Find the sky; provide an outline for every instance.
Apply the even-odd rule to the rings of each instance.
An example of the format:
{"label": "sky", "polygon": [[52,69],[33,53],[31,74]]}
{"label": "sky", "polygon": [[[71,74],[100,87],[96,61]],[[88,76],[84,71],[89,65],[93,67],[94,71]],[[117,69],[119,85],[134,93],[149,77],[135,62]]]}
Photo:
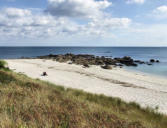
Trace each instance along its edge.
{"label": "sky", "polygon": [[0,46],[167,46],[167,0],[0,0]]}

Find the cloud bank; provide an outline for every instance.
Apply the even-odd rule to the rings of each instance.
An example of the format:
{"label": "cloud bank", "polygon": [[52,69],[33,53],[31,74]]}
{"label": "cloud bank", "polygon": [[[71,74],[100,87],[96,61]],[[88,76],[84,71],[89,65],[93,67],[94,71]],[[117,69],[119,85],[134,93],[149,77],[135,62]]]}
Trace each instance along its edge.
{"label": "cloud bank", "polygon": [[[112,5],[112,3],[106,0],[97,1],[93,0],[48,0],[48,6],[45,10],[41,10],[37,13],[32,9],[10,8],[4,8],[0,10],[0,39],[19,38],[29,38],[33,39],[42,38],[59,38],[64,36],[69,37],[74,36],[79,37],[92,36],[109,36],[113,35],[112,30],[126,29],[131,23],[131,19],[127,18],[122,18],[112,17],[108,12],[107,14],[104,10]],[[79,20],[81,19],[85,23],[81,23]]]}
{"label": "cloud bank", "polygon": [[[66,45],[70,45],[74,42],[77,42],[76,45],[98,45],[98,42],[101,42],[101,45],[116,45],[117,43],[122,45],[126,44],[135,45],[135,44],[139,45],[143,41],[145,46],[149,42],[155,42],[159,40],[163,42],[167,41],[165,35],[167,28],[167,26],[165,22],[167,17],[167,5],[158,6],[150,10],[145,14],[145,18],[143,15],[138,16],[141,17],[138,22],[134,20],[138,19],[134,16],[135,15],[131,16],[131,10],[128,10],[122,13],[124,14],[128,13],[127,17],[123,17],[122,15],[114,15],[118,12],[114,12],[114,6],[117,6],[117,4],[108,0],[47,0],[48,3],[46,7],[42,9],[30,8],[16,8],[6,7],[0,8],[0,43],[5,42],[19,42],[21,43],[26,41],[33,42],[39,42],[40,45],[47,45],[49,41],[54,43],[51,45],[56,45],[55,42],[67,42]],[[127,9],[134,5],[132,4],[138,4],[141,6],[134,6],[141,9],[145,4],[146,0],[122,0],[122,3]],[[141,22],[146,18],[146,17],[151,19],[146,19],[151,24]],[[161,20],[163,22],[158,24],[156,22]],[[152,20],[155,23],[151,23]],[[116,10],[121,12],[120,10]],[[62,45],[61,43],[58,45]]]}

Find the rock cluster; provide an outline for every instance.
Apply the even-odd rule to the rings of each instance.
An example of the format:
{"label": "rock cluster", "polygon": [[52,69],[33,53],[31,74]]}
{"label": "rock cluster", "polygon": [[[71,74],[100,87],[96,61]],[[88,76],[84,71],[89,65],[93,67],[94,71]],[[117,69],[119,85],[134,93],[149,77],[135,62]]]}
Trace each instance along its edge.
{"label": "rock cluster", "polygon": [[136,62],[130,57],[124,56],[126,57],[120,58],[105,58],[104,56],[100,57],[92,55],[82,54],[75,55],[73,54],[67,53],[69,54],[61,55],[55,55],[49,54],[51,55],[41,56],[40,56],[36,58],[45,59],[51,59],[55,60],[59,62],[70,62],[70,64],[74,63],[77,64],[82,65],[86,67],[89,67],[89,65],[98,65],[105,66],[103,65],[107,66],[102,68],[105,68],[110,66],[108,65],[123,66],[123,65],[130,66],[137,66],[137,62]]}
{"label": "rock cluster", "polygon": [[154,62],[158,63],[161,62],[159,60],[151,59],[150,60],[151,63],[156,63]]}
{"label": "rock cluster", "polygon": [[117,66],[121,67],[125,65],[128,66],[137,66],[139,64],[143,64],[152,65],[153,62],[159,62],[159,60],[157,60],[151,59],[150,62],[146,62],[138,60],[133,60],[131,57],[127,56],[120,58],[107,58],[103,56],[99,57],[99,56],[90,55],[86,54],[79,54],[77,55],[69,53],[64,55],[61,54],[57,55],[49,54],[51,55],[41,56],[40,56],[36,58],[43,59],[52,59],[59,62],[68,62],[70,64],[74,64],[83,65],[83,67],[88,68],[90,64],[91,65],[100,65],[102,68],[107,69],[112,69],[111,65]]}

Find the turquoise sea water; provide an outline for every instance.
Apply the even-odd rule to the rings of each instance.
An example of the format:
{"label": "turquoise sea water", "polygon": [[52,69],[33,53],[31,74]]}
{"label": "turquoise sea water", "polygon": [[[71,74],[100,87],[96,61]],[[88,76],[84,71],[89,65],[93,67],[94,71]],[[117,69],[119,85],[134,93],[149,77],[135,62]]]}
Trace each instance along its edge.
{"label": "turquoise sea water", "polygon": [[42,55],[55,54],[64,54],[68,53],[79,54],[92,54],[98,56],[117,57],[130,56],[134,59],[140,59],[138,60],[148,61],[153,58],[153,59],[157,59],[160,60],[160,63],[155,64],[151,66],[145,65],[140,65],[137,67],[127,67],[133,70],[141,71],[142,72],[149,73],[157,75],[161,75],[167,77],[167,47],[0,47],[0,59],[13,59],[23,57],[34,57]]}

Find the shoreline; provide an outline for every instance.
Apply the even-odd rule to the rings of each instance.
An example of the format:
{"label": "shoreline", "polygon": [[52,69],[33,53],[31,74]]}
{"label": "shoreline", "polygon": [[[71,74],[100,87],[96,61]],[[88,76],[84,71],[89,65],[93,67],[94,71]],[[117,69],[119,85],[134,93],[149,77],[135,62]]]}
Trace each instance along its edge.
{"label": "shoreline", "polygon": [[136,73],[138,73],[142,75],[155,77],[162,79],[160,78],[165,79],[166,79],[166,75],[162,75],[148,72],[141,71],[139,70],[133,69],[126,67],[122,68],[124,69],[131,72]]}
{"label": "shoreline", "polygon": [[[147,107],[148,106],[154,108],[159,107],[159,112],[167,114],[167,98],[166,100],[167,94],[167,80],[161,77],[156,76],[152,75],[147,75],[142,73],[136,72],[131,71],[123,68],[123,69],[117,67],[110,70],[103,69],[98,66],[92,66],[89,68],[84,68],[80,65],[71,64],[56,62],[58,61],[39,59],[6,59],[6,60],[12,70],[15,69],[14,71],[19,73],[20,72],[25,74],[28,76],[36,79],[36,78],[47,81],[59,85],[61,85],[67,88],[71,88],[80,89],[90,93],[103,94],[107,96],[117,97],[127,102],[135,102],[139,104],[143,107]],[[46,71],[49,75],[45,77],[41,76],[41,72]]]}

